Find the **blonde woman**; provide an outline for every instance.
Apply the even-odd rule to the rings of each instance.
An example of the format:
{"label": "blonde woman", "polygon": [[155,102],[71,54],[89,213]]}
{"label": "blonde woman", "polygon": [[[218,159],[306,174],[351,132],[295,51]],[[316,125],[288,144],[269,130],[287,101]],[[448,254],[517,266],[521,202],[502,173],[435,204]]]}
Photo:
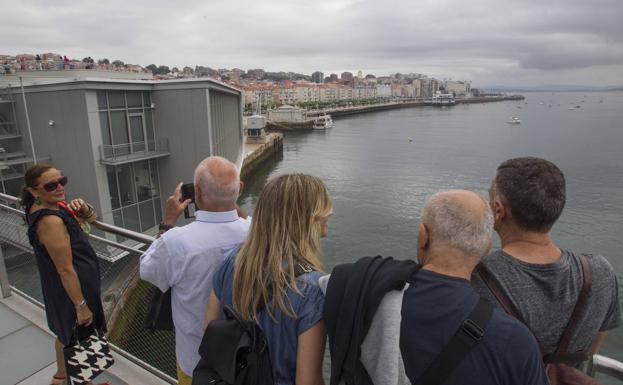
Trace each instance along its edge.
{"label": "blonde woman", "polygon": [[322,316],[324,298],[318,284],[323,268],[320,259],[320,238],[328,234],[328,220],[332,212],[332,203],[325,185],[319,178],[301,174],[289,174],[277,177],[268,182],[261,193],[254,211],[250,234],[239,250],[232,252],[215,275],[206,317],[205,324],[222,316],[222,305],[232,306],[244,319],[258,322],[267,339],[273,368],[275,385],[323,385],[322,364],[326,335],[325,326]]}

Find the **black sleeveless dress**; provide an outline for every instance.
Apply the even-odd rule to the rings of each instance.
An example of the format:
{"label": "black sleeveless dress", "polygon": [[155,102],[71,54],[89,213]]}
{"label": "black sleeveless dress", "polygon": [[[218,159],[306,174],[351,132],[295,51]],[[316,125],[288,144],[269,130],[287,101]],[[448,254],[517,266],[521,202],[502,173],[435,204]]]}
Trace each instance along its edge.
{"label": "black sleeveless dress", "polygon": [[29,240],[34,250],[39,270],[47,320],[50,330],[56,335],[65,346],[70,343],[73,328],[76,323],[76,313],[75,306],[65,290],[55,266],[45,247],[39,242],[36,229],[38,221],[46,215],[56,215],[62,219],[70,237],[72,253],[72,262],[80,283],[81,289],[87,304],[93,315],[93,323],[96,328],[106,331],[105,319],[101,299],[100,276],[100,268],[98,259],[94,250],[88,241],[88,237],[82,230],[78,221],[65,209],[59,207],[59,210],[41,209],[32,213],[27,216]]}

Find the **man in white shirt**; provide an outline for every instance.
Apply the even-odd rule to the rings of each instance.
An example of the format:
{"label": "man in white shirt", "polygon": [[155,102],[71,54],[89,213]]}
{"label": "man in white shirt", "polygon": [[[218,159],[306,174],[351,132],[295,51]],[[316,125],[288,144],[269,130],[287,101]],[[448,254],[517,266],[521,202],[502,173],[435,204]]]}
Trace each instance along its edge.
{"label": "man in white shirt", "polygon": [[140,274],[141,278],[155,285],[163,292],[171,288],[172,311],[175,328],[176,351],[178,380],[180,385],[190,385],[192,373],[200,358],[198,350],[203,334],[203,320],[208,304],[209,295],[212,290],[212,275],[220,266],[226,254],[245,240],[250,226],[250,219],[240,218],[236,201],[242,188],[237,167],[225,158],[217,157],[207,157],[197,167],[194,174],[195,203],[197,208],[195,221],[182,227],[172,227],[178,217],[189,204],[191,200],[181,201],[181,184],[177,186],[174,194],[167,200],[165,218],[160,228],[166,232],[150,246],[140,259]]}

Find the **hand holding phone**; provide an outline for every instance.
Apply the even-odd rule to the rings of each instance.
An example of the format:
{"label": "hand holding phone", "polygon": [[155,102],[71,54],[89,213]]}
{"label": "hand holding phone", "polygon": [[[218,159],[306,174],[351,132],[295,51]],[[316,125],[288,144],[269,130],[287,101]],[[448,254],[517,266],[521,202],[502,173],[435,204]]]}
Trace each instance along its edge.
{"label": "hand holding phone", "polygon": [[[194,183],[185,183],[181,185],[181,197],[180,202],[184,202],[190,199],[191,203],[195,203]],[[190,203],[184,210],[184,214],[185,218],[191,218],[195,215],[191,215],[189,209]],[[196,210],[196,204],[195,207]]]}
{"label": "hand holding phone", "polygon": [[182,189],[183,183],[179,183],[173,193],[166,201],[165,207],[165,211],[163,223],[167,225],[174,225],[182,212],[184,212],[186,218],[189,218],[188,207],[191,202],[190,198],[183,198]]}
{"label": "hand holding phone", "polygon": [[183,202],[189,199],[190,199],[193,204],[195,202],[194,183],[183,183],[181,187],[181,197],[180,201]]}

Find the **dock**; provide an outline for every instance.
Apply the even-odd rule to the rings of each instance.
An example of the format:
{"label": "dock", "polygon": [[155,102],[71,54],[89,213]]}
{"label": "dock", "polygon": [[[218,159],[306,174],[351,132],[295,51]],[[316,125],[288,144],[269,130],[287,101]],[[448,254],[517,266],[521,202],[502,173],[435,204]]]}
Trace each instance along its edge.
{"label": "dock", "polygon": [[[338,118],[343,116],[397,109],[422,107],[433,106],[440,106],[434,104],[429,100],[407,99],[402,101],[368,105],[329,108],[320,110],[307,110],[307,117],[313,117],[324,114],[329,114],[333,118]],[[495,96],[488,96],[464,98],[459,98],[455,99],[455,104],[464,104],[485,103],[498,102],[510,100],[523,100],[525,96],[519,95],[497,95]],[[313,125],[313,119],[302,122],[268,122],[266,129],[272,131],[296,131],[311,130]]]}
{"label": "dock", "polygon": [[283,134],[276,132],[267,133],[264,143],[246,143],[246,139],[244,146],[244,156],[241,171],[241,178],[248,176],[263,163],[266,159],[275,154],[282,152],[283,148]]}

